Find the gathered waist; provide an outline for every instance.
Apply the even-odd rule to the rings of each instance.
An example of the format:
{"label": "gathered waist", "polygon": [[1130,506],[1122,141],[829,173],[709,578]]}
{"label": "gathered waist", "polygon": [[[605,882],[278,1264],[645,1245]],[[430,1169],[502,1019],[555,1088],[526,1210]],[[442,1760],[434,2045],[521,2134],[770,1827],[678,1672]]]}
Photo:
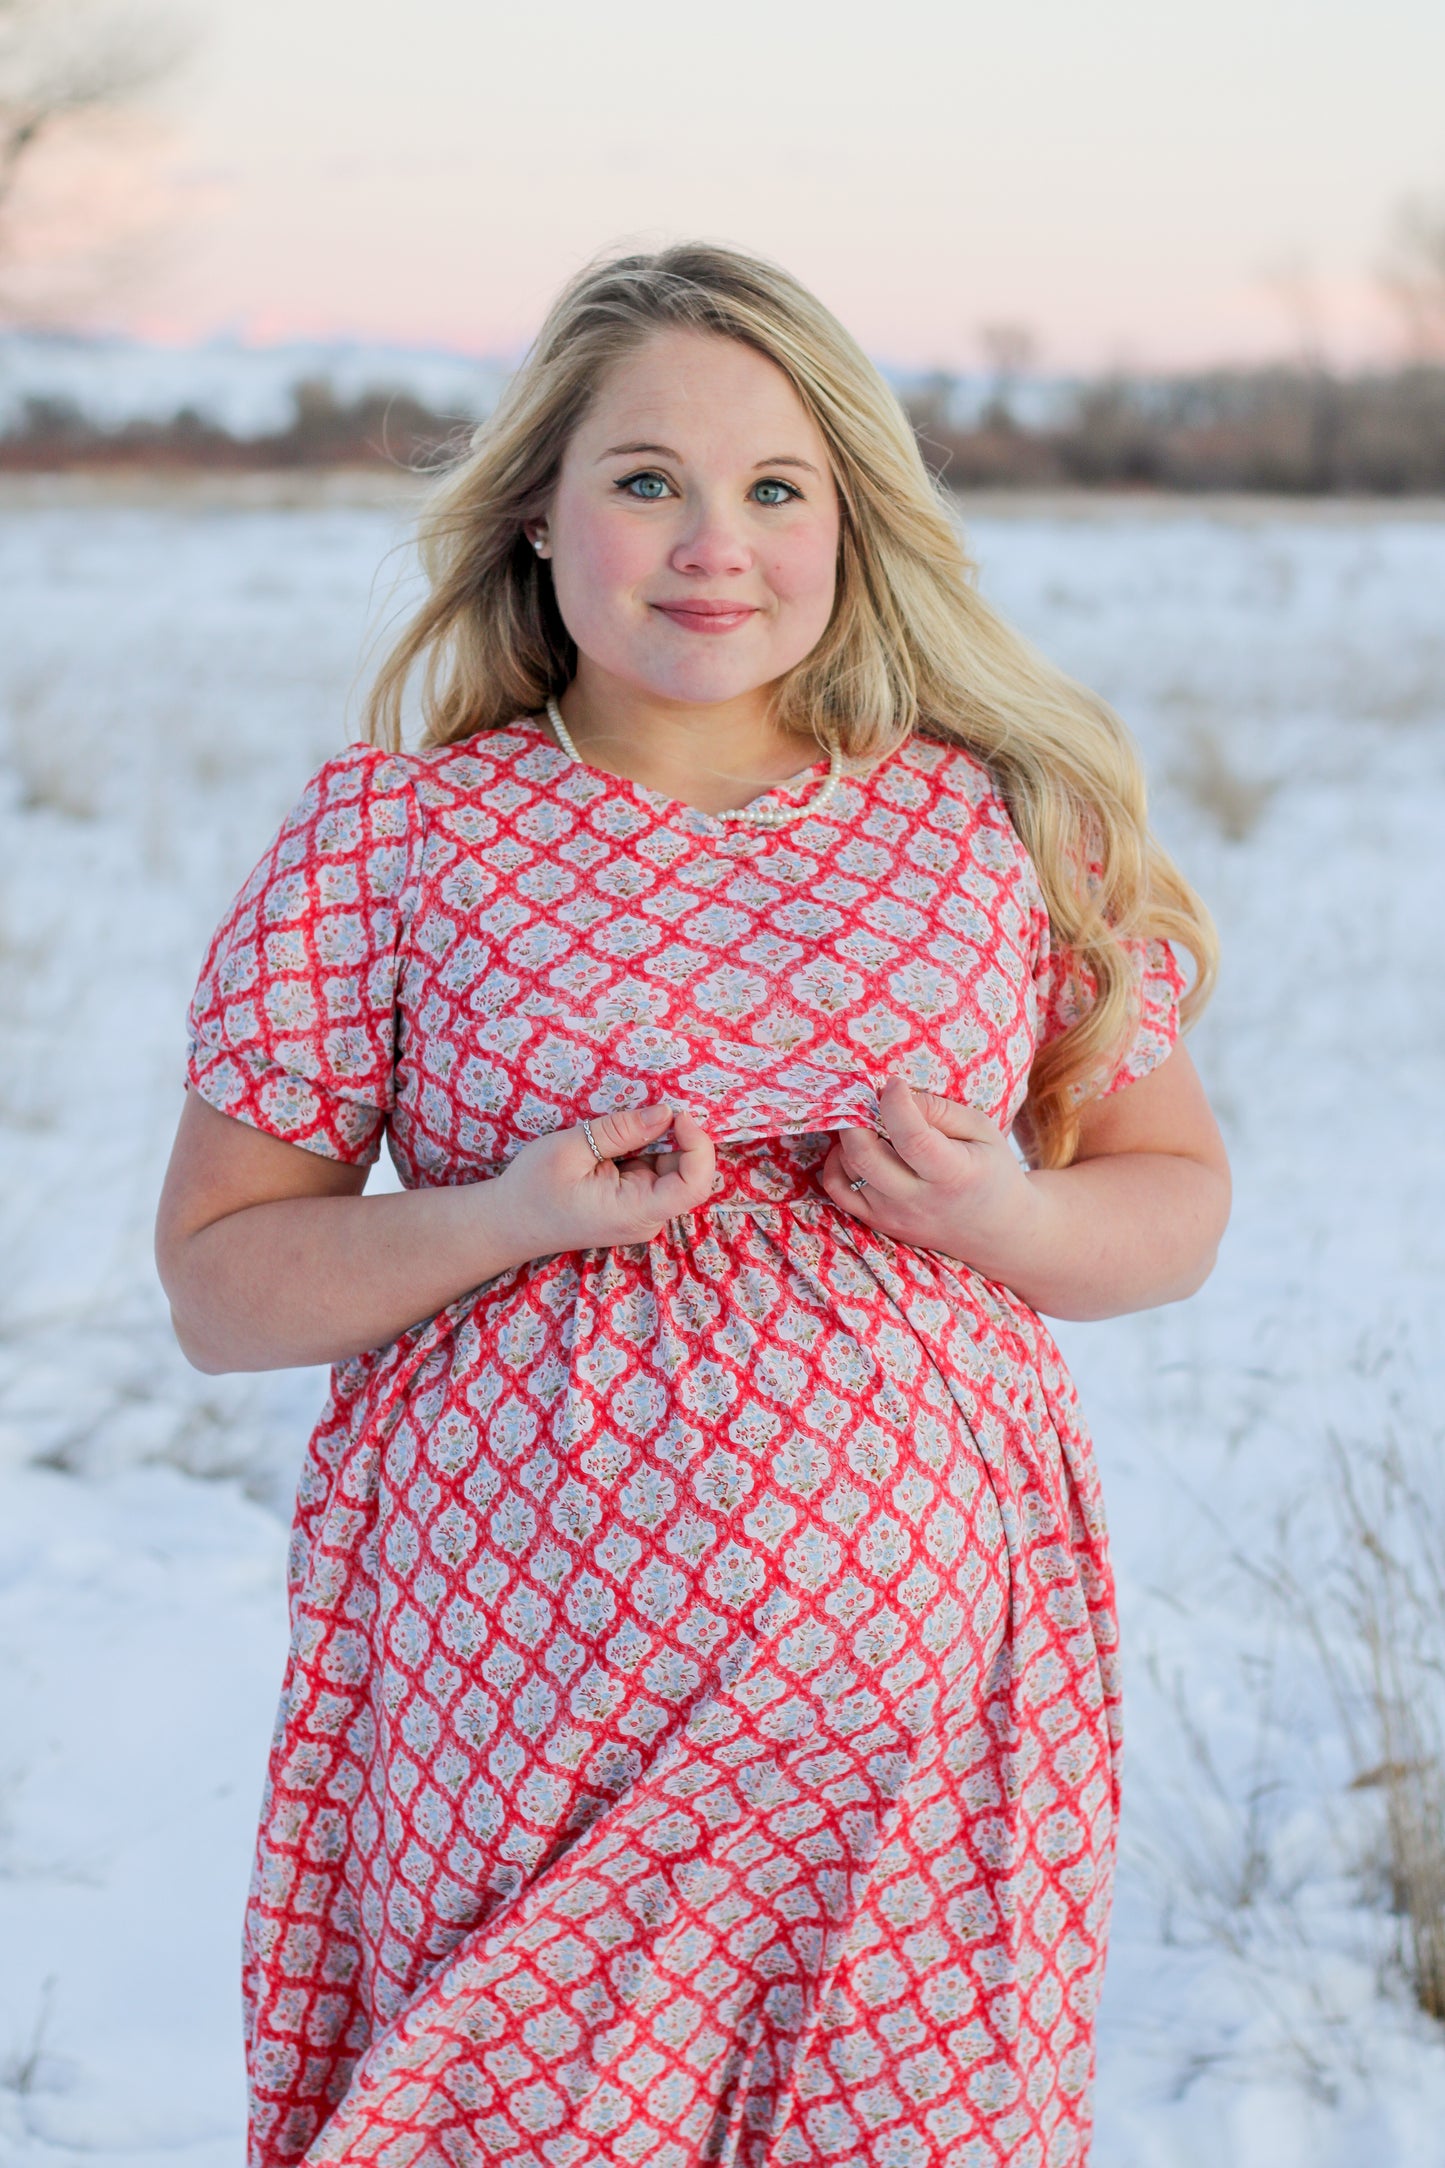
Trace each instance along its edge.
{"label": "gathered waist", "polygon": [[834,1140],[830,1132],[811,1132],[717,1146],[714,1188],[696,1209],[701,1212],[739,1210],[767,1213],[810,1207],[833,1208],[819,1180],[819,1171]]}

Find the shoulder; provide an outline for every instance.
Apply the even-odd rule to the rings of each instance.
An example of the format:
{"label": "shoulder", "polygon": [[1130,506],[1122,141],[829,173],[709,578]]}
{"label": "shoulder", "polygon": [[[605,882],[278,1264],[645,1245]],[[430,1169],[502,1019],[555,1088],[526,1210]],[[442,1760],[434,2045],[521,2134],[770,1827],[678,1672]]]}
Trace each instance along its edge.
{"label": "shoulder", "polygon": [[345,746],[327,758],[311,775],[287,819],[287,828],[348,829],[369,821],[374,812],[390,803],[403,808],[414,788],[407,755],[360,742]]}
{"label": "shoulder", "polygon": [[966,810],[970,818],[988,820],[1007,819],[1007,810],[997,782],[984,760],[960,742],[916,729],[885,765],[891,773],[892,795],[910,797],[918,801],[953,805]]}
{"label": "shoulder", "polygon": [[417,825],[414,785],[407,757],[367,743],[354,743],[333,753],[314,771],[283,822],[276,843],[282,866],[384,852],[389,857],[406,857]]}
{"label": "shoulder", "polygon": [[528,767],[546,743],[534,730],[524,727],[526,719],[520,718],[514,724],[478,731],[458,740],[389,756],[403,764],[413,787],[425,792],[427,786],[459,793],[488,788],[515,769]]}
{"label": "shoulder", "polygon": [[497,788],[536,751],[536,740],[520,731],[505,729],[477,733],[453,743],[418,749],[393,750],[362,741],[347,745],[328,758],[311,776],[287,824],[316,826],[318,842],[391,838],[397,840],[428,825],[427,813]]}
{"label": "shoulder", "polygon": [[504,805],[509,786],[535,788],[540,778],[536,770],[539,752],[545,761],[547,749],[534,732],[518,727],[508,726],[477,732],[451,743],[395,752],[364,745],[351,746],[329,766],[338,770],[333,787],[343,793],[350,788],[367,797],[410,795],[425,826],[429,814],[499,792]]}
{"label": "shoulder", "polygon": [[911,800],[923,825],[967,840],[970,857],[996,875],[1016,877],[1030,891],[1037,885],[1036,869],[1014,825],[1003,789],[985,760],[957,740],[916,730],[894,757],[895,772],[888,795],[897,803]]}
{"label": "shoulder", "polygon": [[395,750],[362,740],[348,744],[329,757],[313,774],[309,787],[324,797],[339,798],[396,794],[435,782],[462,790],[491,781],[538,748],[537,734],[512,725],[477,732],[453,742],[414,749]]}

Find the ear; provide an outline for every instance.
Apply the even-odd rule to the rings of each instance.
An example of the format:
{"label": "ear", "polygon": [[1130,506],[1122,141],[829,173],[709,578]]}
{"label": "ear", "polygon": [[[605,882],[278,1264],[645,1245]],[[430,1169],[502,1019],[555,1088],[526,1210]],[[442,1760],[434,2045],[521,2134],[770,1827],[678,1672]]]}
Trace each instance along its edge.
{"label": "ear", "polygon": [[540,558],[550,556],[550,548],[547,538],[546,522],[542,520],[532,520],[524,523],[523,530],[525,536]]}

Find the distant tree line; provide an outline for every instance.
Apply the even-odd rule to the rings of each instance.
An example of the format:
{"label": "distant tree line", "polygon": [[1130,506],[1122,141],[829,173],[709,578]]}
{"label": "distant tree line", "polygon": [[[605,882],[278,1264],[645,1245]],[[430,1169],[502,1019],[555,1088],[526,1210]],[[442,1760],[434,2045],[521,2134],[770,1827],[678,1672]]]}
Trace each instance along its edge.
{"label": "distant tree line", "polygon": [[1305,365],[1218,369],[1164,378],[1110,376],[1082,384],[1068,394],[1047,421],[1021,422],[1006,401],[995,396],[972,425],[950,424],[948,398],[938,383],[907,401],[925,458],[951,487],[1115,487],[1296,493],[1445,493],[1445,365],[1421,361],[1391,371],[1348,376]]}
{"label": "distant tree line", "polygon": [[982,326],[978,339],[991,371],[991,388],[977,416],[959,424],[956,382],[943,374],[926,381],[906,402],[928,464],[953,487],[1118,487],[1316,494],[1445,493],[1445,197],[1408,198],[1397,209],[1376,278],[1400,329],[1399,365],[1347,374],[1331,367],[1322,352],[1318,307],[1305,274],[1283,281],[1296,324],[1297,359],[1272,365],[1210,369],[1167,375],[1110,374],[1081,383],[1042,405],[1023,397],[1038,345],[1027,325]]}
{"label": "distant tree line", "polygon": [[239,435],[189,406],[164,419],[128,421],[115,427],[98,423],[71,399],[35,394],[25,399],[10,427],[0,434],[0,471],[38,472],[71,469],[173,469],[428,468],[466,445],[473,424],[468,418],[440,414],[410,393],[369,390],[348,399],[339,396],[327,378],[300,381],[292,392],[292,416],[284,426],[260,435]]}
{"label": "distant tree line", "polygon": [[[1050,402],[1046,418],[1018,418],[1007,390],[996,389],[974,421],[950,421],[953,386],[937,376],[906,400],[926,462],[951,488],[1102,488],[1257,491],[1308,495],[1445,493],[1445,363],[1419,362],[1387,372],[1346,376],[1303,365],[1215,370],[1166,378],[1107,377],[1084,383]],[[374,391],[343,398],[325,378],[299,383],[288,423],[265,435],[241,436],[188,408],[170,418],[106,427],[65,399],[31,396],[0,438],[0,472],[90,469],[430,469],[465,447],[473,421],[436,411],[411,393]]]}

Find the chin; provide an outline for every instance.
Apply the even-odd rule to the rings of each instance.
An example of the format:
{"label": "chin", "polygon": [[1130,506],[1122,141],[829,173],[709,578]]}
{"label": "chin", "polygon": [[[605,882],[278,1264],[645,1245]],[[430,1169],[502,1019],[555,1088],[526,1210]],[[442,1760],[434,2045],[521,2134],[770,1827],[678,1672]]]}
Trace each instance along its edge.
{"label": "chin", "polygon": [[801,657],[733,657],[700,655],[683,659],[669,658],[663,663],[654,658],[646,665],[626,674],[638,688],[654,698],[702,706],[718,706],[744,698],[770,684],[790,670]]}
{"label": "chin", "polygon": [[674,674],[665,679],[651,681],[646,688],[653,698],[702,707],[720,707],[746,698],[772,682],[772,676],[752,673],[721,678],[705,673],[689,673],[684,675]]}

